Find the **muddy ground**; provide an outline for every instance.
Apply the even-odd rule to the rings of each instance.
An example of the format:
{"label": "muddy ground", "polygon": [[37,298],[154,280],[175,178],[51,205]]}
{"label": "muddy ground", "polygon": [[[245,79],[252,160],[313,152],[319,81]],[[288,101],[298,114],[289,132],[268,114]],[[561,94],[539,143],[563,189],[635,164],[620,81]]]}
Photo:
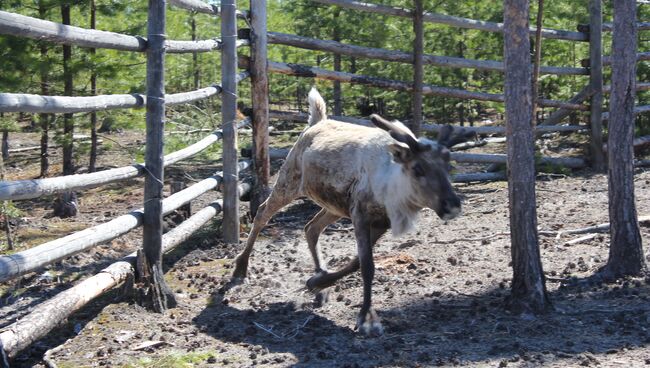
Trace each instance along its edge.
{"label": "muddy ground", "polygon": [[[128,290],[115,290],[72,316],[65,324],[20,354],[13,362],[16,367],[43,366],[44,351],[59,346],[50,356],[59,367],[291,367],[414,367],[423,366],[500,367],[634,367],[650,364],[650,280],[639,278],[585,288],[566,285],[568,281],[592,275],[607,259],[609,237],[605,233],[585,242],[568,246],[565,242],[578,236],[540,236],[540,245],[553,311],[540,317],[511,315],[504,308],[511,277],[506,183],[455,184],[464,201],[463,216],[445,223],[429,210],[423,211],[417,231],[397,239],[388,234],[377,244],[373,302],[386,329],[382,337],[368,338],[353,331],[363,292],[359,273],[345,278],[331,289],[328,303],[315,309],[313,296],[303,288],[314,268],[301,229],[318,208],[306,200],[297,201],[275,216],[262,235],[253,254],[248,283],[222,294],[218,290],[231,271],[230,262],[239,249],[219,242],[219,221],[210,224],[166,258],[167,280],[176,293],[179,306],[163,314],[150,313],[130,302]],[[553,231],[572,229],[608,222],[606,176],[585,170],[568,175],[539,175],[537,183],[539,229]],[[6,326],[33,306],[137,247],[139,234],[135,233],[57,264],[47,270],[4,285],[0,311],[1,324]],[[72,232],[74,228],[100,223],[141,204],[140,180],[115,188],[112,197],[106,197],[106,189],[89,191],[81,198],[82,216],[74,220],[45,219],[50,207],[46,201],[30,203],[18,234],[38,226]],[[354,254],[355,248],[350,222],[341,221],[329,227],[321,237],[322,250],[329,269],[341,267]],[[650,204],[650,171],[638,170],[635,179],[639,215],[647,215]],[[171,169],[197,178],[217,167],[212,163],[195,163]],[[650,237],[650,228],[640,227],[646,250]],[[217,195],[212,194],[193,206],[195,210]],[[49,237],[65,235],[44,230]]]}

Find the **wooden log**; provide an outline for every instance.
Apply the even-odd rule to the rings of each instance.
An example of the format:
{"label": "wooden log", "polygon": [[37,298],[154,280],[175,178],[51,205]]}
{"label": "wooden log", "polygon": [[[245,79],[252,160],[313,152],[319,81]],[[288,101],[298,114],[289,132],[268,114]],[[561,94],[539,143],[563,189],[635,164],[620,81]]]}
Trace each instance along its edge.
{"label": "wooden log", "polygon": [[237,71],[237,61],[236,40],[237,36],[236,5],[235,0],[221,0],[221,38],[223,42],[221,57],[221,65],[222,87],[224,91],[222,95],[222,116],[223,144],[222,155],[225,178],[224,183],[224,210],[222,227],[224,242],[231,244],[239,244],[239,200],[237,194],[237,137],[234,126],[237,112],[237,84],[235,79]]}
{"label": "wooden log", "polygon": [[[635,153],[648,149],[650,146],[650,136],[644,136],[640,137],[637,137],[633,139],[633,146]],[[608,149],[607,144],[604,144],[602,148],[606,154]]]}
{"label": "wooden log", "polygon": [[[576,132],[589,130],[589,127],[584,125],[574,125],[552,126],[540,126],[535,127],[535,133],[564,132]],[[505,127],[501,126],[476,126],[474,127],[463,127],[469,131],[473,131],[480,135],[501,134],[505,134]],[[444,125],[438,124],[424,124],[422,130],[434,132],[439,132]]]}
{"label": "wooden log", "polygon": [[[32,146],[12,148],[8,150],[9,154],[26,152],[36,150],[40,150],[42,146],[38,145],[40,146]],[[74,141],[80,141],[77,143],[90,143],[86,141],[90,140],[90,137],[85,136],[80,138],[75,135],[73,138]],[[52,149],[56,149],[61,147],[61,145],[51,145],[47,148]],[[101,139],[97,140],[98,145],[99,144],[103,143],[103,139]]]}
{"label": "wooden log", "polygon": [[[44,266],[91,248],[97,245],[114,239],[142,225],[143,221],[143,207],[107,222],[72,234],[13,254],[0,257],[0,283],[27,273],[32,272]],[[223,173],[220,172],[170,196],[162,201],[162,215],[166,215],[213,189],[219,187],[223,182]],[[250,167],[250,161],[242,161],[239,165],[242,171]]]}
{"label": "wooden log", "polygon": [[[54,113],[72,113],[125,108],[140,108],[146,104],[146,96],[141,94],[104,95],[83,97],[53,96],[45,96],[29,94],[0,93],[0,112]],[[193,91],[165,95],[166,104],[172,105],[192,102],[220,94],[222,90],[220,86],[216,84],[212,86]],[[245,71],[237,74],[238,83],[248,78],[249,73]]]}
{"label": "wooden log", "polygon": [[4,11],[0,11],[0,34],[3,34],[40,40],[83,47],[111,49],[127,51],[145,51],[147,43],[144,38],[97,30],[93,30],[72,26],[68,26],[53,22],[34,18]]}
{"label": "wooden log", "polygon": [[[610,227],[610,223],[603,223],[596,225],[582,228],[574,229],[562,230],[557,233],[556,239],[560,239],[562,236],[567,235],[590,234],[593,233],[604,233],[609,231]],[[650,222],[650,216],[640,216],[638,219],[638,223],[646,223]]]}
{"label": "wooden log", "polygon": [[[336,72],[318,68],[297,64],[290,64],[270,61],[268,70],[271,72],[301,77],[316,78],[330,80],[336,80],[347,83],[368,85],[376,87],[411,92],[413,91],[413,84],[408,82],[392,80],[375,77],[342,72]],[[504,102],[504,96],[501,94],[496,94],[480,92],[476,92],[453,88],[441,87],[425,84],[422,91],[424,95],[434,95],[450,97],[462,99],[470,99],[486,101]],[[539,99],[540,106],[559,107],[577,110],[587,110],[589,106],[545,99]],[[243,57],[239,59],[241,67],[248,68],[249,61]]]}
{"label": "wooden log", "polygon": [[[482,30],[490,32],[503,33],[504,27],[503,23],[488,22],[440,14],[425,12],[423,18],[425,22],[441,24],[462,28]],[[411,10],[395,7],[368,3],[352,0],[313,0],[316,2],[324,4],[341,6],[341,7],[363,11],[409,18],[413,17]],[[542,29],[542,36],[546,38],[580,41],[588,41],[587,33],[562,30],[546,29]],[[534,36],[535,28],[530,28],[529,33]]]}
{"label": "wooden log", "polygon": [[[401,51],[396,51],[352,45],[329,40],[322,40],[306,37],[288,34],[273,32],[268,32],[269,43],[286,45],[306,49],[323,51],[356,57],[360,57],[395,62],[412,63],[414,59],[414,54]],[[423,54],[423,64],[429,65],[458,68],[469,68],[479,70],[486,70],[504,72],[504,67],[503,62],[495,61],[475,60],[456,57],[442,56]],[[588,75],[588,70],[583,68],[542,66],[540,70],[542,74],[573,75]]]}
{"label": "wooden log", "polygon": [[264,203],[270,192],[270,159],[268,154],[269,146],[269,99],[268,95],[269,87],[267,67],[268,63],[268,58],[267,4],[266,0],[250,0],[251,29],[251,61],[250,65],[251,77],[252,125],[253,132],[254,162],[254,189],[251,197],[250,206],[251,213],[254,217],[260,204]]}
{"label": "wooden log", "polygon": [[[211,40],[181,41],[177,40],[167,40],[165,44],[167,53],[181,54],[185,53],[208,52],[217,50],[221,50],[222,41],[219,39],[213,39]],[[250,45],[249,40],[242,39],[236,41],[236,46],[237,48]]]}
{"label": "wooden log", "polygon": [[[632,112],[636,115],[644,113],[650,112],[650,105],[645,105],[641,106],[635,106]],[[602,120],[605,121],[609,120],[610,114],[609,112],[603,112],[602,115]]]}
{"label": "wooden log", "polygon": [[[199,0],[170,0],[169,4],[186,10],[195,11],[199,13],[208,14],[216,16],[219,16],[221,12],[220,7],[216,5],[211,5]],[[248,11],[244,10],[243,11],[237,10],[236,13],[237,17],[241,19],[247,19],[249,16]]]}
{"label": "wooden log", "polygon": [[212,131],[212,129],[206,128],[196,128],[198,129],[182,130],[169,131],[164,134],[173,135],[187,135],[199,133],[210,132]]}
{"label": "wooden log", "polygon": [[[0,11],[0,34],[4,34],[41,40],[68,45],[72,45],[90,48],[97,48],[142,52],[146,50],[147,40],[142,37],[126,35],[118,33],[65,25],[53,22],[25,16],[18,14]],[[211,40],[187,41],[169,40],[164,43],[168,53],[180,53],[207,52],[220,49],[221,41],[217,39]],[[238,47],[248,45],[248,40],[238,40]]]}
{"label": "wooden log", "polygon": [[[636,60],[637,62],[650,60],[650,52],[641,52],[636,54]],[[612,56],[603,56],[602,61],[603,65],[606,66],[611,66],[613,61]],[[592,60],[588,59],[584,59],[580,61],[582,66],[588,66]]]}
{"label": "wooden log", "polygon": [[[543,120],[539,125],[556,125],[560,124],[563,119],[573,112],[571,110],[560,108],[552,113],[549,117]],[[581,104],[589,98],[593,93],[591,85],[587,85],[579,92],[573,97],[569,101],[570,103]]]}
{"label": "wooden log", "polygon": [[605,160],[604,153],[602,149],[603,143],[603,121],[602,117],[603,97],[603,68],[602,45],[602,0],[591,0],[589,4],[590,18],[590,27],[593,31],[589,33],[590,41],[590,81],[589,86],[592,92],[590,104],[590,124],[591,128],[590,151],[592,166],[593,170],[600,171],[604,170]]}
{"label": "wooden log", "polygon": [[[589,130],[589,127],[584,125],[563,125],[561,126],[537,126],[535,130],[537,134],[555,132],[576,132]],[[270,111],[269,117],[272,119],[303,122],[307,122],[308,115],[304,113],[300,113],[279,111]],[[480,135],[501,134],[505,134],[505,127],[499,126],[476,126],[474,127],[462,127],[467,130],[475,132]],[[345,116],[328,116],[332,119],[366,126],[375,126],[368,120]],[[438,124],[422,124],[422,130],[438,133],[444,125]]]}
{"label": "wooden log", "polygon": [[[36,198],[43,196],[70,190],[75,190],[86,189],[141,176],[145,172],[143,163],[86,174],[80,174],[60,177],[31,180],[7,181],[0,182],[0,200],[20,200]],[[219,140],[222,136],[221,130],[218,130],[199,141],[183,149],[169,154],[164,157],[164,165],[167,166],[188,158],[200,152]],[[238,129],[250,123],[248,118],[241,121],[238,125]]]}
{"label": "wooden log", "polygon": [[[643,82],[637,81],[636,86],[636,91],[646,91],[650,90],[650,82]],[[603,86],[603,93],[610,93],[611,91],[611,85],[607,85]]]}
{"label": "wooden log", "polygon": [[472,173],[458,174],[452,175],[452,181],[456,183],[481,182],[484,181],[499,181],[507,179],[505,172],[488,172],[486,173]]}
{"label": "wooden log", "polygon": [[[507,160],[507,156],[504,154],[483,154],[459,152],[451,152],[451,160],[461,163],[489,163],[506,164]],[[586,162],[584,159],[576,157],[540,157],[537,161],[538,164],[545,164],[561,166],[574,169],[582,168],[586,167]]]}
{"label": "wooden log", "polygon": [[[0,345],[3,349],[2,353],[9,357],[13,357],[37,340],[45,336],[73,313],[80,309],[94,299],[110,290],[123,284],[135,275],[136,254],[132,253],[102,270],[97,274],[84,280],[44,302],[34,307],[30,313],[19,320],[4,328],[0,336]],[[164,235],[162,243],[164,252],[168,252],[187,239],[197,230],[222,211],[221,201],[215,201],[199,211],[181,224]],[[240,189],[245,196],[248,186],[241,185]]]}
{"label": "wooden log", "polygon": [[[637,22],[637,30],[639,31],[650,30],[650,22]],[[577,28],[579,32],[589,33],[590,29],[590,25],[586,24],[578,24]],[[602,26],[602,31],[605,32],[611,32],[613,29],[613,23],[609,22],[607,23],[603,23]]]}
{"label": "wooden log", "polygon": [[146,129],[144,203],[142,252],[138,252],[137,271],[138,288],[141,296],[136,301],[156,312],[161,313],[168,309],[176,306],[176,301],[173,293],[164,279],[162,259],[164,161],[165,97],[165,50],[166,28],[166,0],[149,0],[147,26],[148,41],[147,52],[146,92],[147,96],[146,107]]}

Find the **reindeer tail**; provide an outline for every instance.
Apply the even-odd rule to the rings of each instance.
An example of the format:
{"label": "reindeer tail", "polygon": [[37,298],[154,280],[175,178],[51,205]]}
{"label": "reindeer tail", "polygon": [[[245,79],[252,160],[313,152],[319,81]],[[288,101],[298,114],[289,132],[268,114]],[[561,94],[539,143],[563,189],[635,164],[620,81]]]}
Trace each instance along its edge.
{"label": "reindeer tail", "polygon": [[327,119],[326,108],[326,104],[324,100],[315,87],[312,87],[308,95],[309,111],[309,117],[308,122],[310,126]]}

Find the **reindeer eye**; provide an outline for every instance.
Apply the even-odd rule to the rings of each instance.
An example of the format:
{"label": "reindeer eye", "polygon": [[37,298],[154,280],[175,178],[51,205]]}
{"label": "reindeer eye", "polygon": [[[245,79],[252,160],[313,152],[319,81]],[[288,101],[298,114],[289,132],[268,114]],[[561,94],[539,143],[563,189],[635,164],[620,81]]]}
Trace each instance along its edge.
{"label": "reindeer eye", "polygon": [[413,167],[413,171],[416,177],[421,177],[425,175],[425,174],[424,170],[420,164],[415,164]]}

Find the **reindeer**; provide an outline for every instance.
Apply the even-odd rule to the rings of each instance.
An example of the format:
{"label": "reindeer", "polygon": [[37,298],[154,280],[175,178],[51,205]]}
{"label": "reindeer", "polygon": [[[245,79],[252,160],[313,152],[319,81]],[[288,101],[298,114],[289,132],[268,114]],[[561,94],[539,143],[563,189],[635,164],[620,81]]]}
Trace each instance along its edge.
{"label": "reindeer", "polygon": [[[374,275],[373,246],[389,228],[396,237],[412,229],[422,208],[432,208],[442,220],[450,220],[461,213],[461,201],[452,188],[448,175],[449,149],[426,138],[416,138],[408,128],[398,121],[390,122],[377,115],[372,115],[371,120],[376,127],[368,127],[327,119],[325,102],[315,88],[308,93],[310,125],[302,134],[291,150],[279,173],[277,181],[269,197],[258,209],[245,247],[236,258],[231,285],[242,282],[247,273],[248,262],[257,236],[273,215],[296,198],[306,196],[323,208],[305,226],[306,239],[315,267],[315,274],[307,282],[308,290],[318,292],[332,285],[339,279],[360,269],[363,281],[363,302],[355,327],[367,335],[375,336],[383,333],[382,325],[371,306],[371,288]],[[352,221],[357,244],[357,256],[341,269],[331,272],[326,269],[321,258],[318,239],[322,231],[340,218],[348,218]]]}

